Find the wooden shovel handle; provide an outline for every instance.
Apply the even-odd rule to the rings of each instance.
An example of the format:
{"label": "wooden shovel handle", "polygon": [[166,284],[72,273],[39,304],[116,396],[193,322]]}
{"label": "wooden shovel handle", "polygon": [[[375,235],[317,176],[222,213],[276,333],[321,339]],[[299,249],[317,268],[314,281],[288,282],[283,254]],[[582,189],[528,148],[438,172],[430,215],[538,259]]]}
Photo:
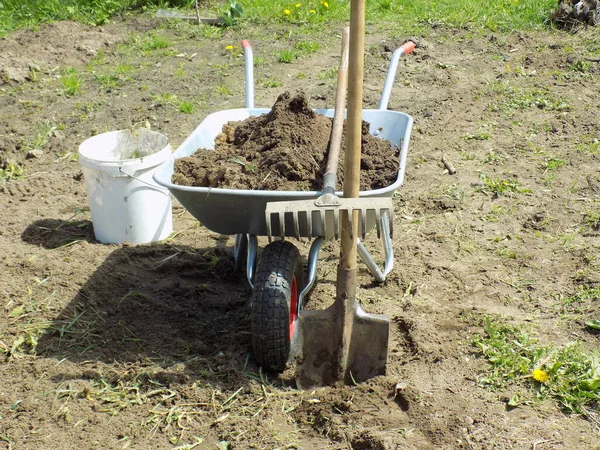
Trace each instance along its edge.
{"label": "wooden shovel handle", "polygon": [[[360,188],[360,170],[362,126],[362,110],[364,61],[365,0],[351,0],[350,27],[350,46],[348,84],[348,117],[346,123],[346,145],[344,179],[343,193],[345,198],[355,198],[359,196]],[[340,247],[340,262],[338,274],[345,272],[346,281],[338,284],[338,288],[346,292],[338,292],[338,297],[354,298],[356,286],[357,249],[358,219],[356,211],[353,219],[354,229],[350,230],[347,214],[342,214],[342,229]]]}
{"label": "wooden shovel handle", "polygon": [[334,177],[333,190],[335,191],[337,176],[337,170],[342,139],[346,101],[348,78],[348,60],[349,36],[350,30],[347,26],[343,28],[342,37],[342,44],[340,65],[338,71],[335,108],[329,147],[329,153],[325,176],[326,178]]}

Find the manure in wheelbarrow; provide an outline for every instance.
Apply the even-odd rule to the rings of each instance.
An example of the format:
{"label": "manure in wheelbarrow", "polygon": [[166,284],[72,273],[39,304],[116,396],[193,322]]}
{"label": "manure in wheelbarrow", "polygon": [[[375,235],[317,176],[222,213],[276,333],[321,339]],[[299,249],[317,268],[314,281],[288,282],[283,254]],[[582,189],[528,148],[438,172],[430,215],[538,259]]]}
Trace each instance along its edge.
{"label": "manure in wheelbarrow", "polygon": [[[325,171],[332,119],[317,113],[310,108],[305,94],[299,93],[293,96],[287,91],[279,96],[269,113],[248,118],[242,121],[226,123],[215,141],[215,151],[200,149],[193,155],[176,160],[172,182],[180,185],[253,190],[303,191],[320,191],[323,185],[322,178]],[[361,191],[387,187],[395,181],[398,173],[398,149],[392,147],[391,142],[372,136],[369,132],[369,123],[362,122]],[[342,150],[338,172],[338,188],[342,187],[344,176],[344,154]]]}

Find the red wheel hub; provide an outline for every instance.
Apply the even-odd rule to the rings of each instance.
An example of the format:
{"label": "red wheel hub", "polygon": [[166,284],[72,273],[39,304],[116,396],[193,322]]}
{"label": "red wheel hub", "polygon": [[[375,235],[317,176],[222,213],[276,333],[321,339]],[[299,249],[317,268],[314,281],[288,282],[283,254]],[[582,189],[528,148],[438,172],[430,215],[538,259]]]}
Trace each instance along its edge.
{"label": "red wheel hub", "polygon": [[295,275],[292,279],[291,294],[290,304],[289,321],[289,336],[291,342],[294,337],[297,325],[298,319],[298,290],[297,283]]}

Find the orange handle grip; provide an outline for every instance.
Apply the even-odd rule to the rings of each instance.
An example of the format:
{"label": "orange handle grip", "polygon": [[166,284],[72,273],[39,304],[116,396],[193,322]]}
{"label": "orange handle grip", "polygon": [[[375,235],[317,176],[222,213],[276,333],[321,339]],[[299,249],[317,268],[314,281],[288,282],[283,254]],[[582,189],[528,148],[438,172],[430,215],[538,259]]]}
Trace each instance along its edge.
{"label": "orange handle grip", "polygon": [[404,54],[407,54],[411,52],[415,49],[416,45],[414,42],[410,41],[401,46],[401,47],[404,51]]}
{"label": "orange handle grip", "polygon": [[247,40],[242,40],[241,43],[243,49],[250,48],[251,48],[251,45],[249,41]]}

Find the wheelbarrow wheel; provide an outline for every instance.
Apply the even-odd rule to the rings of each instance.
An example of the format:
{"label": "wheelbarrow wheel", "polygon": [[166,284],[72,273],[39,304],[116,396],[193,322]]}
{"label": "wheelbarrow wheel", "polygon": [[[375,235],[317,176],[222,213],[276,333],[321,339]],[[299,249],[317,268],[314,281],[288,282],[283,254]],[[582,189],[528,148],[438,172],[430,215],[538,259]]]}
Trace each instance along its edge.
{"label": "wheelbarrow wheel", "polygon": [[290,352],[297,335],[297,326],[299,307],[298,297],[304,286],[304,279],[302,261],[298,249],[292,244],[286,241],[275,241],[265,247],[259,256],[251,302],[252,339],[254,354],[259,364],[263,369],[273,371],[280,371],[284,369],[290,357]]}

